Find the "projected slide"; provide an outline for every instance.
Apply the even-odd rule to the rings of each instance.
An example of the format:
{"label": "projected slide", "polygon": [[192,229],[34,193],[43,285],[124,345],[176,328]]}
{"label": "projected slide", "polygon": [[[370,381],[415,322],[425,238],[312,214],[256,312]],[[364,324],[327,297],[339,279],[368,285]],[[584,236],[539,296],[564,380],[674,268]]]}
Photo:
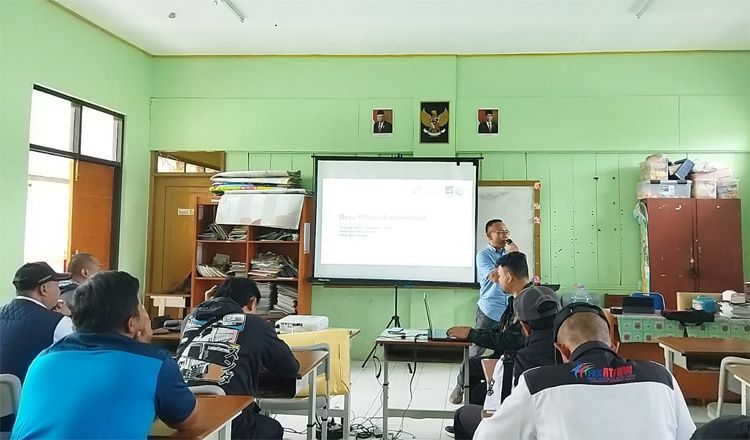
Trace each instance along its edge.
{"label": "projected slide", "polygon": [[459,283],[474,283],[476,208],[476,169],[471,163],[441,162],[398,162],[394,161],[334,161],[318,164],[315,253],[314,274],[315,278],[328,278],[370,280],[393,280]]}

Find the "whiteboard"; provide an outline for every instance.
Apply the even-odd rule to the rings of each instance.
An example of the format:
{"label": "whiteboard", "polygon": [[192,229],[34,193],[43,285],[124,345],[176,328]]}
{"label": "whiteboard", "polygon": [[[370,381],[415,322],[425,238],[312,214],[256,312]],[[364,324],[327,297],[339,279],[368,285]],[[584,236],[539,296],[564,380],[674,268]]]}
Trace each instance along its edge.
{"label": "whiteboard", "polygon": [[538,266],[539,260],[539,226],[534,220],[538,215],[539,186],[538,182],[530,181],[485,181],[479,182],[478,191],[477,216],[477,235],[476,239],[477,251],[481,250],[489,244],[485,231],[485,223],[492,219],[501,219],[511,232],[510,237],[527,258],[530,279],[539,274]]}

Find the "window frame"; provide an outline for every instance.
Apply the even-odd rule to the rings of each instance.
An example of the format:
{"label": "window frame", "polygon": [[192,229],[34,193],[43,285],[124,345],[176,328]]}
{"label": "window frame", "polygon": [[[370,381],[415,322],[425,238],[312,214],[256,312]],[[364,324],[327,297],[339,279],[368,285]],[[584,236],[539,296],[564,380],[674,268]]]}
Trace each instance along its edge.
{"label": "window frame", "polygon": [[[78,99],[34,83],[33,90],[48,94],[70,102],[74,111],[72,133],[72,151],[62,150],[50,147],[34,144],[29,141],[29,151],[54,155],[78,161],[86,162],[113,167],[114,173],[110,243],[109,270],[115,270],[118,266],[119,244],[121,209],[122,181],[122,159],[124,151],[125,137],[125,116],[100,106]],[[116,152],[114,161],[81,154],[82,107],[87,107],[113,116],[118,124],[119,132],[117,138]]]}

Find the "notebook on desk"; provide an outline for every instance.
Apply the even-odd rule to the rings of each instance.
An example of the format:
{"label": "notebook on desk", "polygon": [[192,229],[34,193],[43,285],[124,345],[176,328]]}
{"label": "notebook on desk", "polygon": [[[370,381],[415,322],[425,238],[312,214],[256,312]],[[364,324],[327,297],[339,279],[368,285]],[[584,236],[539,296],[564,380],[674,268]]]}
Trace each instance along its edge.
{"label": "notebook on desk", "polygon": [[437,329],[433,328],[428,301],[425,292],[424,296],[424,300],[428,323],[428,341],[462,341],[462,339],[458,339],[454,337],[447,337],[447,329]]}

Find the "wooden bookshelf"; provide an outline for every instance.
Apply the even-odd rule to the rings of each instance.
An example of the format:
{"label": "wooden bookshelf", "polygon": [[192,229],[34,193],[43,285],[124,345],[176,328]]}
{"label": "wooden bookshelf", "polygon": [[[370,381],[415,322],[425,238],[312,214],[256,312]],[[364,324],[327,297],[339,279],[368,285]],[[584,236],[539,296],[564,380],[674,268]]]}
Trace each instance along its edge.
{"label": "wooden bookshelf", "polygon": [[[273,282],[286,285],[295,284],[298,292],[297,314],[309,315],[311,308],[311,284],[307,281],[311,274],[313,256],[309,249],[305,254],[304,244],[306,240],[311,243],[312,237],[305,237],[304,223],[310,223],[309,231],[313,230],[312,224],[314,205],[312,197],[305,197],[300,221],[299,240],[293,241],[271,240],[258,240],[257,237],[277,229],[260,226],[244,226],[248,231],[247,240],[213,240],[199,239],[198,237],[215,219],[220,197],[195,196],[193,205],[195,209],[193,259],[191,277],[191,309],[204,301],[205,291],[222,282],[224,278],[200,276],[197,270],[197,264],[210,264],[217,253],[228,254],[232,261],[244,261],[248,271],[251,267],[251,260],[260,253],[270,251],[276,254],[287,256],[298,265],[299,273],[298,278],[252,278],[259,283]],[[268,316],[277,319],[284,315],[273,314]]]}

